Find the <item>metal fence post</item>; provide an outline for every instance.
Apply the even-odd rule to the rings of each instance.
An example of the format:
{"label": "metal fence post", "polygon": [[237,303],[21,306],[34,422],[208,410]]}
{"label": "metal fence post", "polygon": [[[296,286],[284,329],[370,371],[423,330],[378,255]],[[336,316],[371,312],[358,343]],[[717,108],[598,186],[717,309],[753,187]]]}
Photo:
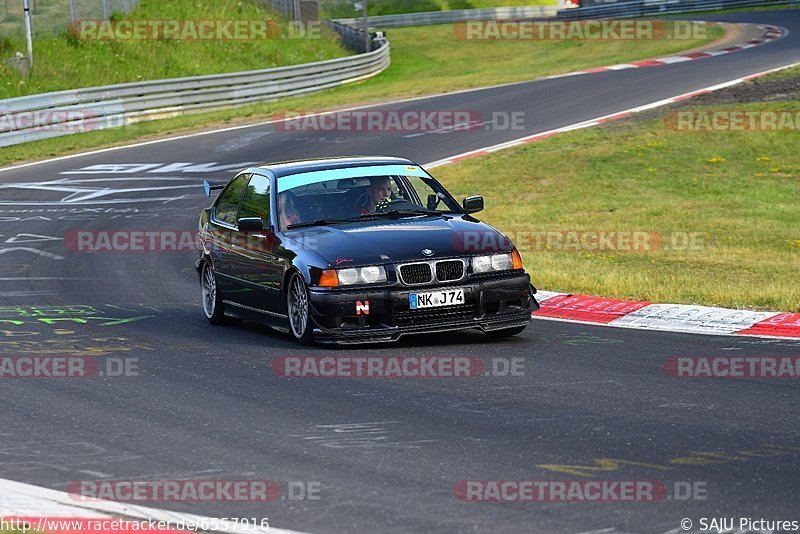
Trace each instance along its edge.
{"label": "metal fence post", "polygon": [[371,47],[369,29],[368,9],[367,0],[361,0],[362,4],[363,25],[364,35],[365,45],[364,43],[365,52],[371,52]]}
{"label": "metal fence post", "polygon": [[33,55],[32,32],[32,27],[30,3],[29,0],[23,0],[24,20],[26,35],[26,40],[28,56],[28,70],[32,69]]}

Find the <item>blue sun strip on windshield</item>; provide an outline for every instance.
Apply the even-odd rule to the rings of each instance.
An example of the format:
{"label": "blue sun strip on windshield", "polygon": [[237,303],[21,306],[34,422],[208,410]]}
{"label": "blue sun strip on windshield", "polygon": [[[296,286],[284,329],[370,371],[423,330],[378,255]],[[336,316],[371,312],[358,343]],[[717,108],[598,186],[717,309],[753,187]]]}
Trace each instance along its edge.
{"label": "blue sun strip on windshield", "polygon": [[337,179],[360,178],[378,176],[416,176],[426,178],[430,176],[418,166],[406,165],[380,165],[376,166],[366,166],[317,171],[290,175],[278,178],[277,183],[278,192],[282,192],[287,190],[306,185]]}

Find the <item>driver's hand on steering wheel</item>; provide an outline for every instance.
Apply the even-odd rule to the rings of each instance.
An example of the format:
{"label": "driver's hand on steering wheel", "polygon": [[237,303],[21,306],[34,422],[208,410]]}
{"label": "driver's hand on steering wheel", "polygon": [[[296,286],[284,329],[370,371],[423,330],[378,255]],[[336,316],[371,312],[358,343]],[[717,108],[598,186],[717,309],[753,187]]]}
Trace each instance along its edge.
{"label": "driver's hand on steering wheel", "polygon": [[388,209],[389,206],[392,200],[391,197],[386,197],[377,204],[375,208],[375,212],[378,213],[382,212]]}

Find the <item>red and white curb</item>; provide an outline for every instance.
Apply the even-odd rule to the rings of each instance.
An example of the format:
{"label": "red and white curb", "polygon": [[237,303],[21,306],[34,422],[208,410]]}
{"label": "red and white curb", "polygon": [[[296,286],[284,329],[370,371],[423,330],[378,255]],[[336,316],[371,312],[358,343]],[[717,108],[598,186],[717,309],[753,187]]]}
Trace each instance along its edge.
{"label": "red and white curb", "polygon": [[764,44],[780,38],[786,34],[787,30],[779,27],[763,25],[757,25],[763,32],[759,37],[724,48],[690,53],[637,61],[609,66],[592,68],[562,75],[554,75],[545,79],[550,79],[601,72],[660,66],[722,55],[743,50]]}
{"label": "red and white curb", "polygon": [[539,291],[536,296],[542,307],[532,314],[534,318],[586,323],[615,327],[717,335],[743,335],[763,337],[800,338],[800,313],[761,312],[692,305],[670,304],[655,304],[648,302],[619,300],[546,291]]}
{"label": "red and white curb", "polygon": [[[192,522],[197,525],[212,524],[214,518],[117,502],[100,500],[78,501],[71,498],[68,493],[9,480],[0,479],[0,518],[7,520],[14,518],[23,518],[31,523],[32,528],[36,529],[41,519],[41,525],[49,524],[51,528],[44,530],[53,534],[97,534],[97,530],[88,529],[95,521],[113,519],[124,519],[130,522],[162,521],[170,524],[170,528]],[[226,526],[212,531],[228,534],[303,534],[295,531],[271,527],[249,526],[235,526],[230,523]],[[123,530],[103,529],[102,534],[113,534],[121,532],[140,534],[147,531],[144,527],[142,530],[133,529]],[[157,532],[181,532],[177,530],[161,530]]]}

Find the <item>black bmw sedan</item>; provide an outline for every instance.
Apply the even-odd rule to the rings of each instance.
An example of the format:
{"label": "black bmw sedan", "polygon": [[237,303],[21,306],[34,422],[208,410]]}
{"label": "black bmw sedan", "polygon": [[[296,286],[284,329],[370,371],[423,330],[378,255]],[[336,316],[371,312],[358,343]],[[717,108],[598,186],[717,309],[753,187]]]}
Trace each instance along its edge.
{"label": "black bmw sedan", "polygon": [[291,335],[301,344],[324,343],[344,344],[395,341],[402,335],[478,328],[491,337],[511,336],[522,332],[531,320],[531,312],[538,309],[534,288],[514,245],[497,230],[472,216],[483,208],[482,196],[466,197],[460,205],[425,169],[410,160],[392,157],[349,157],[275,163],[243,170],[223,186],[206,186],[207,195],[212,188],[222,190],[210,208],[204,209],[199,220],[200,259],[195,263],[200,279],[204,315],[213,325],[243,319],[260,321]]}

